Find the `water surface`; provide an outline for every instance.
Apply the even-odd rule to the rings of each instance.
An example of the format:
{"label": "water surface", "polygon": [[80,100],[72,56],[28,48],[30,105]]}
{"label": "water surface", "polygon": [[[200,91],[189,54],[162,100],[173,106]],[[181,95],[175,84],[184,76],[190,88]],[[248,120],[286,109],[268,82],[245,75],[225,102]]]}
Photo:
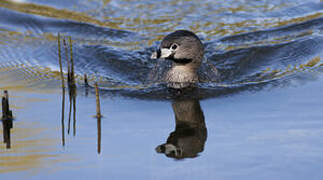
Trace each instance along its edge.
{"label": "water surface", "polygon": [[[0,143],[0,177],[4,179],[64,179],[76,177],[102,179],[182,179],[322,179],[322,158],[322,101],[323,13],[323,2],[318,0],[260,1],[249,0],[211,1],[115,1],[83,0],[79,1],[3,0],[0,5],[0,23],[0,89],[9,89],[10,105],[15,117],[12,122],[2,121],[1,135],[10,132],[10,143]],[[191,29],[203,40],[206,49],[204,62],[198,74],[203,80],[196,91],[186,94],[185,98],[175,98],[166,88],[162,78],[170,65],[167,61],[150,59],[151,54],[164,36],[177,29]],[[58,32],[63,36],[71,36],[73,41],[73,55],[77,80],[75,119],[72,112],[69,122],[69,98],[67,92],[64,110],[65,118],[62,122],[62,95],[60,87],[57,40]],[[82,77],[88,74],[91,87],[95,81],[99,81],[103,119],[95,119],[95,94],[92,87],[85,88]],[[63,59],[67,56],[62,45]],[[64,60],[63,65],[65,73],[67,64]]]}

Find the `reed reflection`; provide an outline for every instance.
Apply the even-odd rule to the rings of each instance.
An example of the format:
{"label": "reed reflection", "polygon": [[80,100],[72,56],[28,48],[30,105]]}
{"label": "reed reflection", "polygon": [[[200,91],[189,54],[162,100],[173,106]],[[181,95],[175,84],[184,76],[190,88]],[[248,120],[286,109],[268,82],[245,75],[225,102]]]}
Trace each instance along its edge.
{"label": "reed reflection", "polygon": [[11,148],[11,136],[9,135],[11,135],[10,131],[12,127],[13,129],[13,120],[11,119],[2,119],[3,135],[3,141],[6,145],[6,148],[9,149]]}
{"label": "reed reflection", "polygon": [[[77,135],[76,134],[76,114],[75,116],[76,108],[76,89],[69,89],[69,93],[68,93],[70,101],[69,100],[70,105],[69,108],[69,112],[68,116],[69,116],[68,124],[66,125],[68,125],[67,129],[65,130],[65,120],[64,116],[65,112],[65,90],[63,87],[62,92],[62,110],[61,115],[62,113],[61,120],[61,136],[62,144],[64,147],[66,143],[65,140],[65,131],[66,131],[68,135],[70,132],[70,122],[72,111],[72,105],[73,107],[73,136]],[[101,122],[102,116],[100,113],[96,113],[98,114],[94,117],[97,119],[97,153],[100,154],[101,152]],[[97,99],[97,104],[98,102],[98,97]]]}
{"label": "reed reflection", "polygon": [[[76,87],[69,87],[68,90],[69,102],[69,106],[68,121],[67,134],[70,134],[71,122],[71,117],[73,113],[73,136],[77,135],[76,134],[76,96],[77,98],[76,91]],[[62,145],[65,146],[65,115],[64,117],[65,111],[65,89],[66,88],[62,87],[62,106],[61,119],[62,141]]]}
{"label": "reed reflection", "polygon": [[9,149],[11,148],[11,135],[10,131],[12,127],[13,129],[13,119],[12,112],[9,107],[9,97],[8,92],[6,89],[2,98],[2,118],[3,136],[3,140],[6,145],[6,148]]}
{"label": "reed reflection", "polygon": [[175,131],[171,132],[167,139],[166,143],[160,145],[156,147],[156,152],[165,154],[168,157],[178,159],[190,158],[194,158],[198,156],[198,154],[204,150],[204,146],[207,138],[207,129],[205,123],[204,115],[200,105],[199,100],[195,99],[179,99],[173,101],[172,106],[175,117],[176,124]]}

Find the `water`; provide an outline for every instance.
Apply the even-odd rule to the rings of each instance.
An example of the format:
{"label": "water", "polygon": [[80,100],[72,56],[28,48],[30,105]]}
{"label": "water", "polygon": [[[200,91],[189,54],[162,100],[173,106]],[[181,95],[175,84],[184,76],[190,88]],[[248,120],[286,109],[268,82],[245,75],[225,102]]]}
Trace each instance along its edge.
{"label": "water", "polygon": [[[0,179],[50,179],[79,177],[83,179],[130,179],[274,179],[321,179],[323,152],[321,140],[323,135],[321,106],[322,93],[323,21],[323,2],[318,0],[262,1],[178,1],[166,0],[161,2],[139,1],[104,1],[95,0],[65,1],[21,0],[14,1],[2,0],[0,6],[0,25],[0,88],[9,90],[10,103],[15,119],[11,122],[3,122],[1,132],[10,132],[10,148],[4,143],[0,143]],[[161,60],[156,61],[149,58],[163,37],[177,29],[191,29],[202,39],[206,48],[205,59],[199,73],[203,80],[196,91],[186,94],[184,98],[174,98],[162,81],[162,75],[170,64]],[[76,100],[75,115],[68,123],[69,97],[65,102],[65,121],[61,122],[62,106],[62,95],[60,87],[57,41],[57,32],[64,36],[71,36],[73,41],[73,55],[78,86]],[[82,77],[87,73],[91,87],[95,81],[99,81],[101,98],[101,111],[104,116],[99,122],[95,117],[95,94],[93,88],[84,87]],[[218,75],[213,68],[217,67]],[[63,60],[66,55],[63,50]],[[64,70],[67,65],[64,60]]]}

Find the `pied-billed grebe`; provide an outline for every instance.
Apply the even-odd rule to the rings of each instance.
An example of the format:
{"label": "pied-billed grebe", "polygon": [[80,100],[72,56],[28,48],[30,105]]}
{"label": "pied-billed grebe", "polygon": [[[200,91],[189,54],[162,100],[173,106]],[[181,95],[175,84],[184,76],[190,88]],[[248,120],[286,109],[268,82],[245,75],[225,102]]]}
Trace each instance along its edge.
{"label": "pied-billed grebe", "polygon": [[197,35],[190,31],[184,30],[178,30],[166,36],[162,41],[160,46],[158,50],[151,55],[152,59],[164,58],[165,59],[172,60],[173,64],[171,68],[167,73],[164,80],[168,83],[168,87],[179,89],[188,87],[193,86],[198,82],[198,76],[197,71],[200,66],[203,59],[204,53],[204,47]]}

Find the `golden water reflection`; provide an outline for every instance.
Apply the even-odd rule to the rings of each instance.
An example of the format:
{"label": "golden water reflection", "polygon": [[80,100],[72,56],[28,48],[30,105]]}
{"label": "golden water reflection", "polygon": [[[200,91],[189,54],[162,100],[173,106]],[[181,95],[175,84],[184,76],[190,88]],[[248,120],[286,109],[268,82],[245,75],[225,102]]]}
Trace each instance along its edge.
{"label": "golden water reflection", "polygon": [[[70,161],[75,159],[66,156],[63,154],[58,154],[56,148],[57,140],[47,135],[49,129],[41,127],[40,124],[34,123],[13,122],[14,126],[11,130],[11,145],[10,149],[7,149],[6,145],[2,143],[0,145],[0,173],[6,173],[19,171],[23,171],[40,168],[53,167],[53,165],[59,162],[65,162]],[[1,134],[5,131],[1,128],[0,130]]]}
{"label": "golden water reflection", "polygon": [[[95,2],[97,8],[86,11],[79,12],[74,8],[68,8],[61,9],[47,5],[41,5],[33,3],[28,3],[24,2],[18,3],[8,0],[1,0],[0,7],[6,8],[15,11],[30,14],[85,23],[120,30],[125,30],[135,32],[150,38],[147,39],[125,42],[110,42],[107,40],[97,40],[102,44],[111,44],[112,46],[121,47],[125,46],[130,49],[136,49],[140,47],[139,44],[150,46],[157,40],[161,40],[164,35],[179,28],[188,28],[197,33],[205,34],[206,39],[209,40],[219,37],[228,36],[249,32],[273,28],[292,24],[296,24],[318,18],[323,17],[323,13],[319,11],[305,14],[300,16],[285,17],[265,16],[261,18],[254,18],[254,17],[238,19],[232,18],[227,19],[220,15],[224,13],[230,13],[234,14],[244,12],[248,13],[251,12],[273,12],[280,9],[292,7],[294,4],[281,3],[273,5],[265,2],[260,2],[259,4],[245,3],[240,0],[235,0],[231,2],[236,6],[230,6],[226,3],[195,1],[188,3],[185,1],[170,1],[164,2],[163,6],[174,7],[173,14],[166,11],[162,11],[156,14],[155,10],[160,10],[161,3],[144,3],[127,1],[123,2],[118,2],[115,8],[110,7],[110,1]],[[52,38],[53,34],[43,32],[45,38],[54,40],[57,38]],[[99,43],[84,37],[84,40],[95,44]],[[135,9],[139,11],[125,13],[127,9]],[[86,3],[82,5],[82,9],[86,8]],[[182,9],[174,9],[182,5]],[[94,3],[93,0],[87,3]],[[191,16],[195,18],[188,18]]]}

